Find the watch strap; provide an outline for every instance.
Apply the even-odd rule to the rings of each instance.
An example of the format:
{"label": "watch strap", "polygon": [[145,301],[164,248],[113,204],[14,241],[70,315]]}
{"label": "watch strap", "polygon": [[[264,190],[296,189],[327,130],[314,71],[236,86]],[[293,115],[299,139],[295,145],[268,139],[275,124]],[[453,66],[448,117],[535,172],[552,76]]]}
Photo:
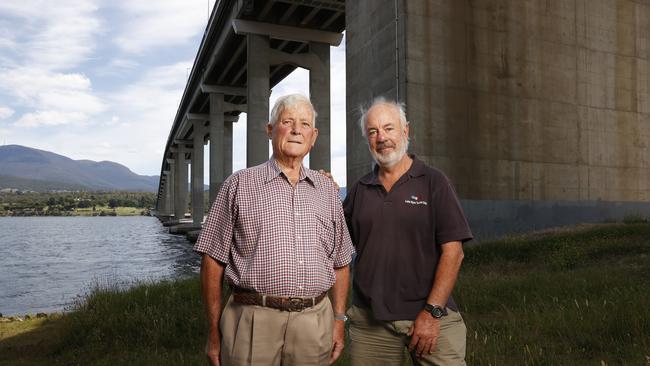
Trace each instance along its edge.
{"label": "watch strap", "polygon": [[340,321],[347,322],[349,318],[348,317],[346,314],[335,314],[334,317],[335,320]]}

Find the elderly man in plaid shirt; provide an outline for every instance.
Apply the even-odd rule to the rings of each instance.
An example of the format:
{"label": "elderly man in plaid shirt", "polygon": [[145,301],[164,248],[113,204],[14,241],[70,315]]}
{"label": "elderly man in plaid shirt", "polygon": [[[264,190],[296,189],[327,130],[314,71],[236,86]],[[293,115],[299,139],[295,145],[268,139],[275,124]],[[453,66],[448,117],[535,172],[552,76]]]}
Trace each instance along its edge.
{"label": "elderly man in plaid shirt", "polygon": [[[315,124],[316,113],[309,99],[299,94],[280,97],[272,110],[271,120],[265,129],[272,142],[273,156],[264,164],[236,172],[225,181],[210,211],[194,250],[203,254],[201,273],[203,294],[209,325],[206,353],[212,365],[326,365],[335,361],[343,349],[346,298],[349,286],[349,266],[353,249],[335,184],[327,177],[302,165],[303,160],[315,143],[318,133]],[[221,312],[222,281],[224,277],[234,291]],[[329,290],[333,302],[326,296]]]}

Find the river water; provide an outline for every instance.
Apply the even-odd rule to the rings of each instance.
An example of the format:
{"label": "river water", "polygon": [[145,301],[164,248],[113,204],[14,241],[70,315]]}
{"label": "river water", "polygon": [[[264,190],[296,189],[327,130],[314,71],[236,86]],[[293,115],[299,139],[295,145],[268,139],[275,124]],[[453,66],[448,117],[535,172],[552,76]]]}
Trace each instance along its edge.
{"label": "river water", "polygon": [[169,234],[167,229],[154,217],[0,217],[0,312],[5,316],[42,312],[57,312],[69,309],[74,300],[82,298],[94,284],[128,286],[138,282],[187,277],[198,272],[200,257],[192,251],[192,246],[184,237]]}

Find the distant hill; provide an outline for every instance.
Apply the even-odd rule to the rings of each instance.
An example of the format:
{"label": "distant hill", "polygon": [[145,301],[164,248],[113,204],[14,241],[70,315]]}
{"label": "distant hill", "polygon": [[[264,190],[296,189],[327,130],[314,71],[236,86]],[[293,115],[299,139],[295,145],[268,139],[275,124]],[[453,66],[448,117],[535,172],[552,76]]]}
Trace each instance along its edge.
{"label": "distant hill", "polygon": [[0,188],[17,188],[25,190],[43,191],[60,190],[117,190],[140,191],[157,191],[159,176],[143,176],[134,173],[126,167],[117,163],[108,161],[73,160],[67,157],[50,152],[17,145],[5,145],[0,147]]}

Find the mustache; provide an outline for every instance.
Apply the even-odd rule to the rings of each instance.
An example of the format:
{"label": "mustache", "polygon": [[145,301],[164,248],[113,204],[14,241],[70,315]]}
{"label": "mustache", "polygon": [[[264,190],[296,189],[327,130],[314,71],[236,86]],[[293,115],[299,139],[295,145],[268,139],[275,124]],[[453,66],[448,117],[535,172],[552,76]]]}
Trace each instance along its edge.
{"label": "mustache", "polygon": [[377,142],[376,147],[377,148],[394,148],[398,145],[392,142],[386,141],[384,142]]}

